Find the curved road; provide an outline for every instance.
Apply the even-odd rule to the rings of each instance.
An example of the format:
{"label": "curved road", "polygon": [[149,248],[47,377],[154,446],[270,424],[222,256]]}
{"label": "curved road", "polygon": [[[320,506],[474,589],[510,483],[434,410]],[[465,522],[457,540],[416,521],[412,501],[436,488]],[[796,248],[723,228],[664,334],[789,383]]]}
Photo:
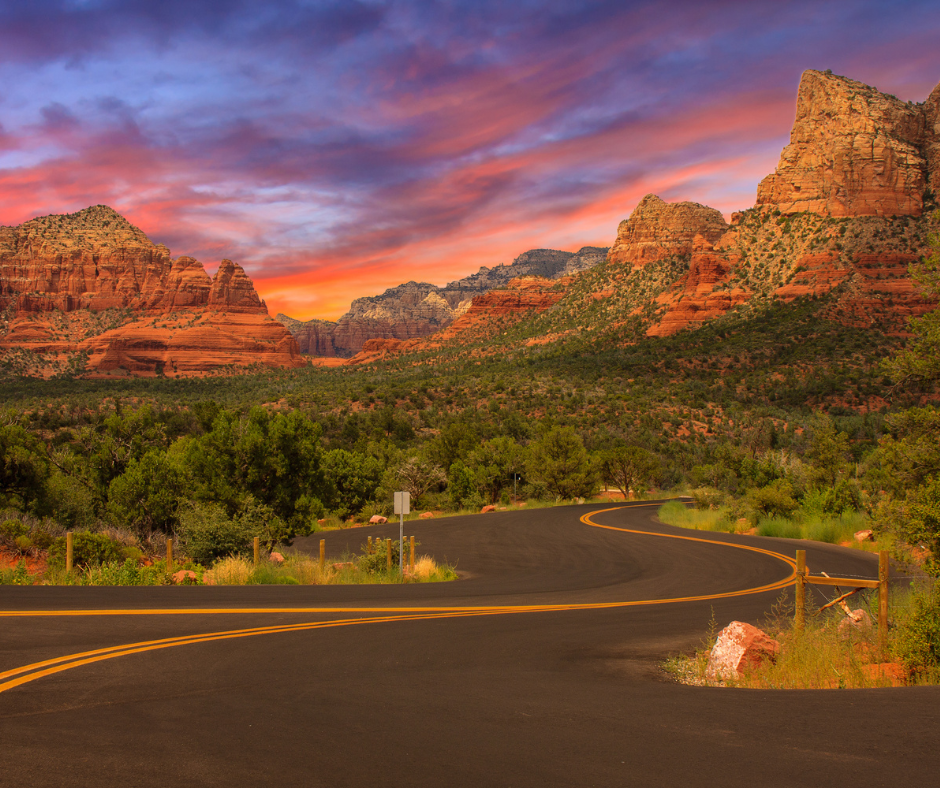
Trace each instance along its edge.
{"label": "curved road", "polygon": [[[735,618],[759,623],[793,579],[792,551],[805,546],[812,571],[875,577],[873,556],[820,544],[684,531],[657,524],[651,504],[599,510],[596,505],[408,522],[424,553],[456,563],[463,579],[455,583],[399,586],[178,588],[0,588],[0,786],[650,786],[935,785],[939,774],[940,688],[835,691],[760,691],[688,687],[669,682],[660,667],[665,656],[699,644],[713,615],[720,627]],[[397,538],[398,525],[393,524],[328,534],[328,555],[357,551],[368,535]],[[316,553],[319,535],[295,544]]]}

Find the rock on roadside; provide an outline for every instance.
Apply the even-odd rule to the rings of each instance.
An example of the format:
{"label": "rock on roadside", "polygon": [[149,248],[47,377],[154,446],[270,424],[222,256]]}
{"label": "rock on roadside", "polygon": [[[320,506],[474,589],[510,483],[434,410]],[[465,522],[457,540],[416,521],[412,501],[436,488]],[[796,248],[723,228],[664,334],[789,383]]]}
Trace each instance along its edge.
{"label": "rock on roadside", "polygon": [[734,679],[743,675],[748,668],[755,667],[766,659],[774,660],[780,648],[779,643],[757,627],[740,621],[733,621],[720,632],[710,654],[706,670],[706,678],[710,681]]}

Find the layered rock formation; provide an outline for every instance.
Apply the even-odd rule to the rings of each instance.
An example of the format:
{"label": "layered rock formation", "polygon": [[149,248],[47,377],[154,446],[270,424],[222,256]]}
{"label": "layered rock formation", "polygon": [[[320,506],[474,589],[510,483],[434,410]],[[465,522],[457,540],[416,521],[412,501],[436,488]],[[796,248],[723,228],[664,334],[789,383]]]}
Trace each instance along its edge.
{"label": "layered rock formation", "polygon": [[504,288],[489,291],[475,298],[467,312],[450,326],[432,339],[444,342],[457,336],[464,337],[475,334],[483,337],[497,330],[503,330],[524,318],[544,311],[558,303],[564,295],[566,286],[571,283],[568,279],[555,280],[538,277],[525,277],[512,280]]}
{"label": "layered rock formation", "polygon": [[801,80],[790,144],[784,149],[777,171],[759,184],[756,208],[734,214],[729,227],[714,210],[691,203],[668,204],[649,194],[621,226],[607,263],[638,268],[670,258],[688,261],[688,271],[659,292],[655,300],[658,311],[646,331],[649,336],[663,336],[700,325],[756,298],[790,301],[798,297],[840,293],[829,316],[853,326],[876,325],[892,333],[903,333],[908,317],[921,314],[934,306],[920,295],[909,276],[906,263],[919,259],[926,252],[930,218],[922,215],[932,185],[940,182],[940,85],[923,105],[906,103],[853,80],[817,71],[806,71]]}
{"label": "layered rock formation", "polygon": [[462,299],[462,293],[447,292],[429,283],[418,283],[413,281],[388,290],[380,296],[356,299],[352,304],[349,312],[338,321],[332,335],[333,343],[342,355],[349,355],[359,351],[367,339],[395,339],[406,340],[429,335],[448,325],[469,306],[470,298]]}
{"label": "layered rock formation", "polygon": [[333,341],[333,332],[336,326],[336,322],[316,319],[305,321],[296,320],[282,313],[275,315],[275,320],[285,326],[296,341],[301,353],[313,356],[326,357],[337,357],[337,350]]}
{"label": "layered rock formation", "polygon": [[876,326],[891,334],[905,334],[908,318],[924,314],[935,305],[921,294],[909,275],[909,265],[925,255],[931,219],[925,215],[913,221],[906,217],[857,217],[838,220],[810,213],[788,218],[776,217],[756,208],[743,213],[738,223],[713,246],[700,239],[688,258],[689,270],[656,298],[661,312],[646,331],[649,336],[666,336],[684,328],[692,328],[751,301],[778,300],[788,302],[804,296],[821,297],[835,291],[839,296],[829,309],[828,316],[844,324],[862,327]]}
{"label": "layered rock formation", "polygon": [[668,292],[657,299],[657,303],[667,308],[661,319],[647,330],[648,336],[668,336],[684,328],[697,325],[721,315],[747,301],[754,295],[746,286],[724,287],[730,272],[740,260],[735,256],[726,256],[699,237],[691,257],[689,272]]}
{"label": "layered rock formation", "polygon": [[507,288],[513,280],[528,277],[556,279],[586,270],[604,261],[608,249],[601,247],[584,247],[577,252],[542,249],[530,250],[520,255],[510,264],[491,268],[483,266],[474,274],[441,287],[428,283],[411,282],[387,290],[382,295],[357,299],[352,304],[349,311],[335,323],[319,320],[299,321],[279,313],[276,319],[286,326],[298,342],[302,352],[319,356],[348,358],[362,351],[366,342],[373,339],[411,340],[431,335],[449,326],[469,309],[475,298],[491,291]]}
{"label": "layered rock formation", "polygon": [[925,133],[924,152],[928,169],[928,183],[934,194],[940,193],[940,84],[938,84],[927,99],[924,106],[925,126]]}
{"label": "layered rock formation", "polygon": [[365,341],[360,351],[349,360],[350,364],[373,363],[401,353],[435,350],[454,340],[462,342],[478,342],[507,329],[525,319],[549,309],[562,299],[571,278],[555,280],[538,277],[524,277],[512,280],[503,288],[491,290],[474,298],[469,309],[446,328],[431,336],[406,340],[390,338],[372,338]]}
{"label": "layered rock formation", "polygon": [[785,147],[775,173],[766,177],[758,187],[757,205],[776,208],[785,213],[808,211],[840,217],[867,216],[921,215],[925,187],[929,181],[935,189],[940,178],[938,111],[940,95],[936,89],[925,104],[909,104],[851,79],[817,71],[804,71],[798,91],[796,117],[791,133],[790,144]]}
{"label": "layered rock formation", "polygon": [[714,244],[727,230],[728,226],[720,211],[693,202],[667,203],[654,194],[648,194],[637,206],[629,218],[619,224],[616,241],[607,254],[607,262],[617,264],[629,264],[636,267],[659,261],[668,257],[688,255],[692,252],[693,242],[697,235]]}
{"label": "layered rock formation", "polygon": [[211,278],[197,260],[184,256],[172,260],[166,246],[153,244],[142,231],[107,206],[95,206],[73,214],[41,217],[15,227],[0,227],[0,307],[4,315],[0,351],[13,368],[35,374],[52,374],[67,369],[95,374],[202,374],[225,367],[260,365],[293,367],[303,365],[296,342],[282,326],[271,318],[242,267],[225,259]]}

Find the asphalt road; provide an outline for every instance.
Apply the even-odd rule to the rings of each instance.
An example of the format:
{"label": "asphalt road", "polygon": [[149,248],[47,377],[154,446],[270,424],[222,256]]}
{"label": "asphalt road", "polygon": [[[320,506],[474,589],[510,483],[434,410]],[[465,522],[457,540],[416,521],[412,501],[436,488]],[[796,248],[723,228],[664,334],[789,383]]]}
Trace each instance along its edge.
{"label": "asphalt road", "polygon": [[[940,688],[776,692],[689,687],[670,682],[660,668],[665,656],[700,644],[713,615],[719,626],[737,619],[760,623],[793,573],[791,565],[761,550],[787,554],[805,546],[812,571],[875,577],[873,556],[824,545],[683,531],[654,523],[652,507],[624,508],[592,515],[588,525],[581,518],[598,507],[581,506],[406,523],[424,552],[455,563],[463,578],[455,583],[395,586],[110,589],[0,587],[0,786],[703,786],[932,786],[940,783]],[[398,523],[328,534],[329,556],[357,550],[367,535],[397,537]],[[318,536],[296,544],[316,554]],[[666,537],[656,534],[717,540],[728,545]]]}

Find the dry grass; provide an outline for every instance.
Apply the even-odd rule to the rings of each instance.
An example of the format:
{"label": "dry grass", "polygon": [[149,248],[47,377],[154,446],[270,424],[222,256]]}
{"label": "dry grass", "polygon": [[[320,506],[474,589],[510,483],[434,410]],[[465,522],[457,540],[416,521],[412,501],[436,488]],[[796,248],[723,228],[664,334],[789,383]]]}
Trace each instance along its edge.
{"label": "dry grass", "polygon": [[246,585],[254,567],[247,559],[236,556],[231,556],[219,560],[202,575],[202,582],[207,585]]}
{"label": "dry grass", "polygon": [[202,574],[202,583],[208,585],[287,584],[314,585],[377,584],[417,582],[438,582],[456,579],[456,573],[451,567],[438,565],[431,557],[423,556],[417,559],[413,576],[407,572],[403,578],[399,573],[396,565],[390,572],[367,572],[360,568],[356,561],[347,559],[337,562],[329,562],[321,569],[318,560],[301,553],[287,553],[283,563],[265,561],[256,567],[247,559],[235,556],[219,560]]}
{"label": "dry grass", "polygon": [[432,577],[438,570],[436,563],[430,557],[424,556],[415,561],[415,566],[413,575],[415,579],[421,582],[426,582],[430,581]]}

